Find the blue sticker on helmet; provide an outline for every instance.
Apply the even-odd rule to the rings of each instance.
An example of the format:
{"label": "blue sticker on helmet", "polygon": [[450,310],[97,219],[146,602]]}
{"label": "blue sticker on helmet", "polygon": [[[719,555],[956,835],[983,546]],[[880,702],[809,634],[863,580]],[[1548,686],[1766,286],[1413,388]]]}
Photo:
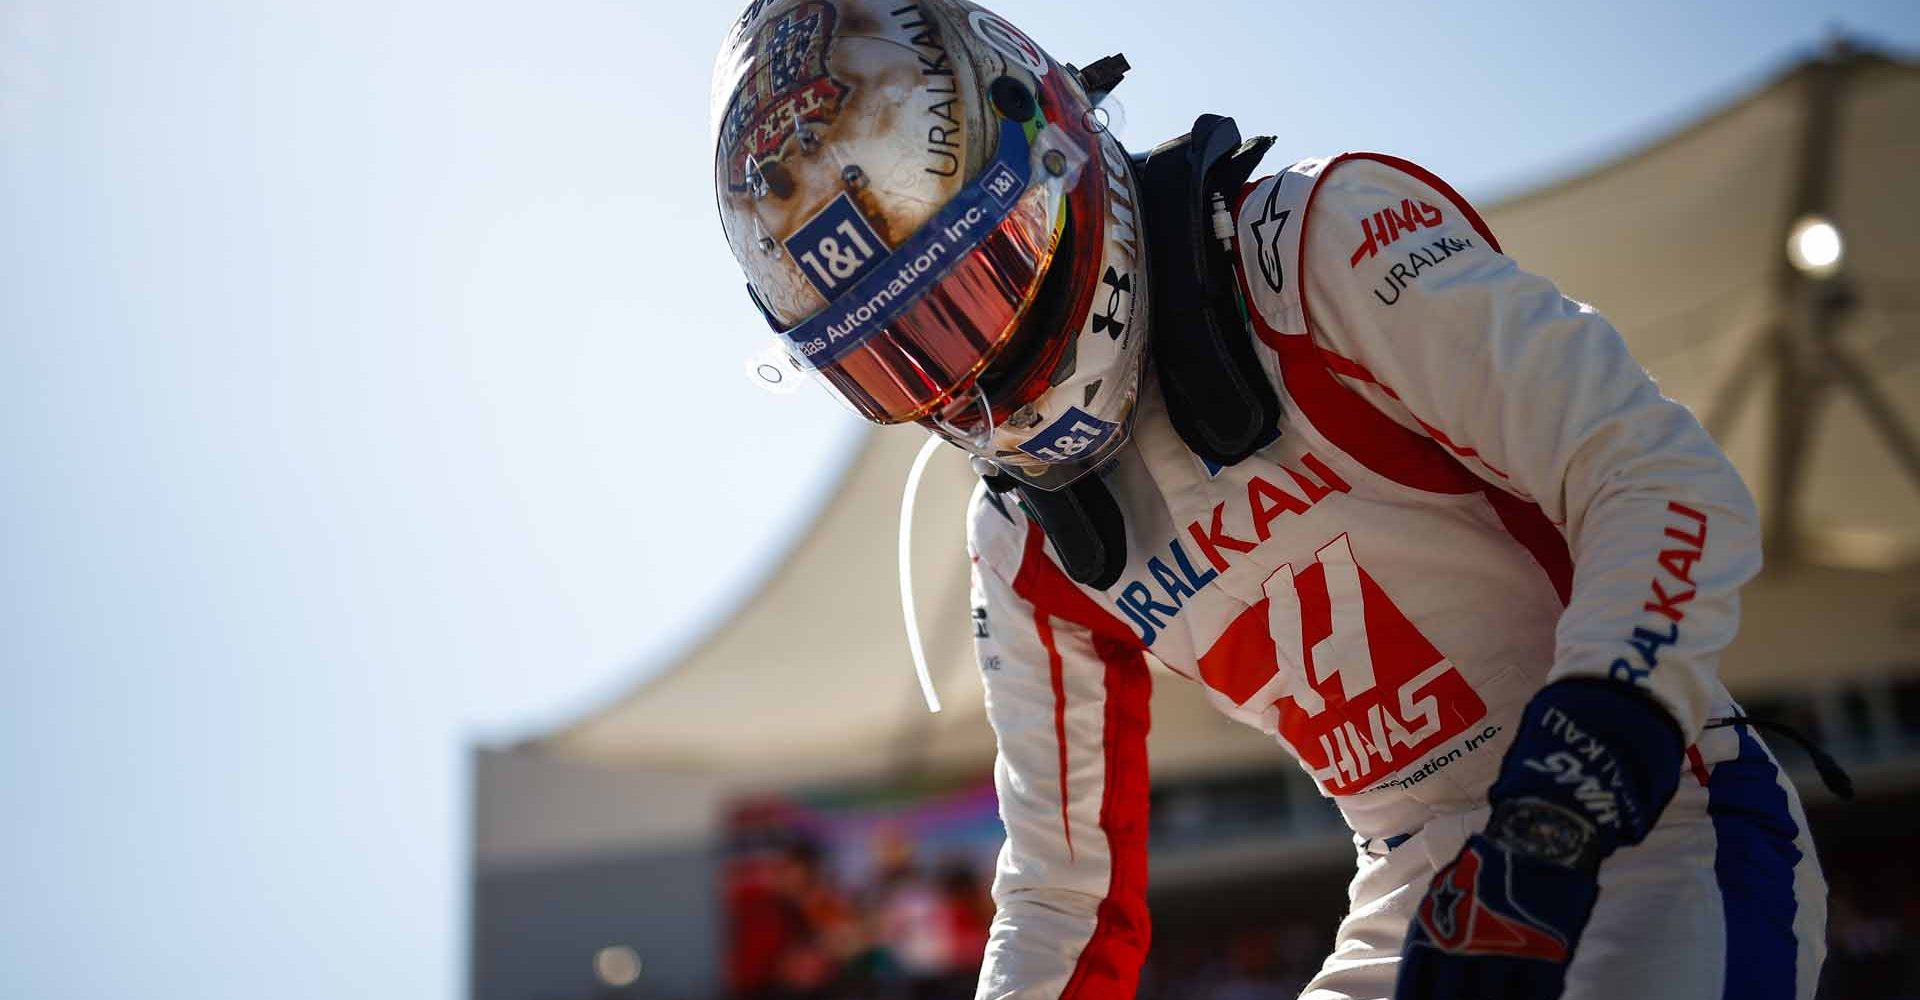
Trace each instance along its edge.
{"label": "blue sticker on helmet", "polygon": [[[796,233],[785,245],[810,281],[830,301],[827,309],[789,329],[774,328],[794,349],[796,361],[811,369],[832,365],[901,315],[1003,222],[1026,189],[1032,172],[1031,145],[1022,124],[1004,121],[996,159],[917,232],[889,252],[844,194]],[[855,236],[867,239],[868,257]],[[834,243],[828,254],[827,239]]]}
{"label": "blue sticker on helmet", "polygon": [[859,211],[848,194],[842,193],[785,242],[786,250],[800,266],[802,272],[824,298],[832,302],[873,271],[890,251]]}
{"label": "blue sticker on helmet", "polygon": [[982,175],[979,186],[994,198],[1002,207],[1010,209],[1020,194],[1024,185],[1022,178],[1003,162],[995,162]]}
{"label": "blue sticker on helmet", "polygon": [[1075,461],[1093,453],[1112,436],[1118,425],[1095,417],[1076,407],[1069,407],[1065,414],[1020,446],[1018,450],[1048,464],[1063,464]]}

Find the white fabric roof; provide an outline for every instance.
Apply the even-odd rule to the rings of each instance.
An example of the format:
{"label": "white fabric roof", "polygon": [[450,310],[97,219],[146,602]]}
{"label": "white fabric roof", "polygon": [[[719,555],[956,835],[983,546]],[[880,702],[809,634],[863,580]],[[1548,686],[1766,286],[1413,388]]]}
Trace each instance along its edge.
{"label": "white fabric roof", "polygon": [[[1836,223],[1846,242],[1846,277],[1857,303],[1832,321],[1833,341],[1878,381],[1878,392],[1910,427],[1920,427],[1920,343],[1915,337],[1920,297],[1912,266],[1920,246],[1920,200],[1913,188],[1920,162],[1920,67],[1861,55],[1849,62],[1830,141],[1820,146],[1830,165],[1826,192],[1799,193],[1810,89],[1819,82],[1818,64],[1793,71],[1754,95],[1620,162],[1492,207],[1486,214],[1505,249],[1529,269],[1554,277],[1570,297],[1593,303],[1615,323],[1667,394],[1689,404],[1716,433],[1763,502],[1777,504],[1779,351],[1800,351],[1806,378],[1818,379],[1824,363],[1808,343],[1808,301],[1791,286],[1784,250],[1790,225],[1802,212],[1817,211]],[[1835,385],[1805,423],[1811,432],[1792,519],[1803,559],[1821,564],[1883,569],[1913,563],[1920,554],[1920,492],[1884,439],[1869,426],[1859,397]]]}
{"label": "white fabric roof", "polygon": [[[1876,400],[1886,423],[1920,429],[1920,345],[1912,262],[1920,259],[1920,199],[1912,189],[1920,156],[1920,66],[1850,55],[1830,134],[1810,127],[1809,98],[1822,84],[1821,63],[1796,68],[1750,96],[1634,154],[1580,176],[1494,205],[1485,213],[1509,254],[1611,317],[1668,394],[1692,406],[1723,440],[1778,528],[1766,574],[1747,590],[1747,625],[1722,667],[1736,690],[1791,688],[1920,660],[1920,484],[1901,463],[1898,441],[1868,419]],[[699,649],[628,696],[539,741],[530,749],[611,763],[716,770],[774,780],[982,766],[993,754],[971,654],[963,512],[974,481],[961,455],[947,448],[930,466],[916,517],[915,573],[925,640],[948,711],[932,717],[922,707],[900,622],[894,552],[900,491],[920,433],[900,429],[873,432],[819,521],[764,587]],[[1871,381],[1871,393],[1819,378],[1838,369],[1817,350],[1806,292],[1782,261],[1788,225],[1807,207],[1822,209],[1844,233],[1854,304],[1828,320],[1829,336]],[[1156,775],[1276,759],[1262,737],[1217,715],[1171,674],[1158,674],[1151,746]],[[1781,444],[1805,427],[1799,462]]]}

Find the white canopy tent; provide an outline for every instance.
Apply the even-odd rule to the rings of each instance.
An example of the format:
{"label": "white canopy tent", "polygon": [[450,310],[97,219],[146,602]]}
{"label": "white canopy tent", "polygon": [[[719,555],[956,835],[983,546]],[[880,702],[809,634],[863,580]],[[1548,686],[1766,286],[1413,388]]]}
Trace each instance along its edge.
{"label": "white canopy tent", "polygon": [[[1746,626],[1723,666],[1736,689],[1782,691],[1920,662],[1920,341],[1920,284],[1911,277],[1920,252],[1920,65],[1844,50],[1788,71],[1760,90],[1648,147],[1574,178],[1494,205],[1485,213],[1510,254],[1610,316],[1669,395],[1692,406],[1724,443],[1760,497],[1769,534],[1769,569],[1747,592]],[[974,481],[961,455],[948,448],[930,467],[915,522],[914,563],[927,650],[948,710],[931,717],[921,704],[900,619],[894,563],[900,490],[920,434],[898,429],[872,433],[824,513],[757,594],[692,654],[615,703],[523,749],[602,765],[726,775],[729,785],[983,767],[993,753],[970,649],[963,512]],[[1225,721],[1173,675],[1162,673],[1154,699],[1153,763],[1158,776],[1278,758],[1260,735]],[[1796,219],[1823,215],[1845,239],[1839,275],[1815,279],[1789,266],[1784,249]]]}

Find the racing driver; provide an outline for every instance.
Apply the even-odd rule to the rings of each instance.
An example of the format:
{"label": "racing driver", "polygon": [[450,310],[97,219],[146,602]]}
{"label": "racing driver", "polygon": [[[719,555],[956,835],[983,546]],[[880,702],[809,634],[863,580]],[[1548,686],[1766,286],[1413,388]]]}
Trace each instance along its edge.
{"label": "racing driver", "polygon": [[1133,157],[1104,129],[1098,104],[1126,69],[1117,57],[1079,68],[1058,62],[1008,21],[963,0],[755,0],[733,26],[715,72],[715,185],[727,239],[784,353],[871,422],[919,425],[970,454],[983,480],[969,515],[978,652],[998,747],[996,780],[1006,833],[980,998],[1130,998],[1146,951],[1148,658],[1199,685],[1197,696],[1283,745],[1342,811],[1359,845],[1349,911],[1305,997],[1425,999],[1812,998],[1823,955],[1825,886],[1795,791],[1716,676],[1716,658],[1737,630],[1737,591],[1761,566],[1753,501],[1733,468],[1689,412],[1660,394],[1605,319],[1504,255],[1497,236],[1451,186],[1412,162],[1365,151],[1302,161],[1254,180],[1270,138],[1242,142],[1230,119],[1201,115],[1190,134]]}

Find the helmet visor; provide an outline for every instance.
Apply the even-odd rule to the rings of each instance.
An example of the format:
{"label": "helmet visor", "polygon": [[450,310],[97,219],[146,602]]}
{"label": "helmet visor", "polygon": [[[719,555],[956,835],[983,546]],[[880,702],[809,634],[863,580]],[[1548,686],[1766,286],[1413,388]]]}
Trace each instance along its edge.
{"label": "helmet visor", "polygon": [[[824,310],[794,327],[778,331],[802,368],[812,370],[866,419],[885,424],[908,422],[928,416],[968,387],[1012,335],[1038,291],[1064,224],[1064,198],[1088,155],[1056,126],[1040,127],[1030,139],[1027,125],[1004,121],[996,158],[934,218],[901,244],[859,262]],[[801,242],[789,247],[804,269],[813,269],[816,285],[830,285],[835,275],[823,262],[847,264],[878,240],[844,224],[830,229],[822,224],[818,247]]]}

